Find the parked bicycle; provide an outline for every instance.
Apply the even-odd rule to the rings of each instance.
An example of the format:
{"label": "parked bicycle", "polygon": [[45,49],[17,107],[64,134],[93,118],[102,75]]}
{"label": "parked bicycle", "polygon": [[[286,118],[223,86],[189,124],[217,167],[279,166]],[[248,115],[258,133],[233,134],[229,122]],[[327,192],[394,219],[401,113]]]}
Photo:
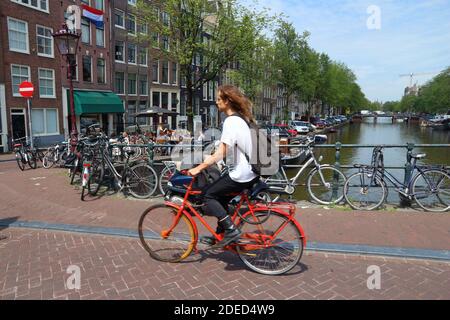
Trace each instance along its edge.
{"label": "parked bicycle", "polygon": [[56,164],[62,165],[66,159],[68,154],[68,142],[66,141],[62,141],[64,142],[59,143],[52,147],[49,147],[45,153],[42,162],[44,168],[47,169],[51,168]]}
{"label": "parked bicycle", "polygon": [[23,171],[27,163],[31,169],[37,169],[37,161],[43,161],[43,156],[42,152],[37,149],[36,147],[32,148],[31,147],[27,140],[27,137],[17,139],[13,140],[13,144],[15,155],[16,161],[20,170]]}
{"label": "parked bicycle", "polygon": [[[288,178],[285,166],[281,166],[280,170],[274,175],[266,179],[265,182],[272,187],[271,190],[279,189],[286,194],[291,196],[295,193],[298,180],[302,174],[311,164],[313,168],[308,173],[306,184],[309,196],[315,201],[320,204],[326,205],[335,204],[340,202],[344,199],[343,191],[343,187],[346,180],[344,173],[334,166],[327,164],[319,164],[322,160],[322,155],[317,159],[314,154],[314,150],[315,136],[307,138],[305,151],[306,161],[293,178]],[[273,201],[277,201],[280,197],[276,197]]]}
{"label": "parked bicycle", "polygon": [[400,182],[395,176],[384,167],[383,147],[379,146],[374,148],[372,155],[372,161],[371,165],[358,164],[354,166],[358,171],[349,177],[344,186],[344,195],[347,202],[353,209],[360,210],[375,210],[385,203],[388,195],[388,182],[393,185],[400,196],[416,202],[424,211],[438,212],[450,211],[450,176],[444,166],[417,165],[417,161],[426,157],[425,153],[413,154],[410,156],[412,161],[412,171],[410,176],[405,183]]}
{"label": "parked bicycle", "polygon": [[[255,200],[255,196],[268,187],[265,183],[255,185],[252,189],[233,195],[241,197],[232,216],[233,222],[242,230],[242,236],[238,241],[227,246],[223,249],[237,254],[247,267],[259,273],[269,275],[283,274],[295,267],[301,258],[306,242],[306,237],[302,228],[295,218],[295,206],[289,203],[272,203],[268,205]],[[201,191],[193,190],[194,178],[178,172],[171,178],[169,187],[177,190],[182,186],[187,186],[182,190],[184,197],[168,195],[164,204],[159,204],[149,207],[141,216],[138,225],[138,229],[140,240],[143,246],[153,259],[164,262],[179,262],[187,258],[193,251],[198,252],[197,246],[199,239],[198,229],[194,218],[197,218],[212,235],[217,242],[223,238],[223,234],[217,234],[202,216],[202,204],[194,199],[200,195]]]}
{"label": "parked bicycle", "polygon": [[89,194],[95,196],[97,193],[101,184],[109,178],[111,178],[114,184],[120,191],[124,191],[136,198],[142,199],[149,198],[156,190],[158,186],[156,173],[153,168],[144,162],[131,162],[131,158],[135,150],[125,150],[127,155],[125,163],[118,162],[113,163],[108,151],[109,147],[108,139],[102,139],[99,152],[93,156],[93,160],[96,165],[92,165],[90,176],[88,180],[88,186]]}

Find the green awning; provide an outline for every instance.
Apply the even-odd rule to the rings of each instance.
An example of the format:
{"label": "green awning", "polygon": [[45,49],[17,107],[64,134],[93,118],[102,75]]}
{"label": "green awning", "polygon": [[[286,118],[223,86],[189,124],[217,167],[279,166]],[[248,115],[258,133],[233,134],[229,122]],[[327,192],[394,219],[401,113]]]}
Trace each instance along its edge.
{"label": "green awning", "polygon": [[125,112],[122,100],[119,97],[119,96],[111,92],[87,91],[80,91],[74,90],[74,97],[75,111],[76,115],[89,114],[112,113],[123,113]]}

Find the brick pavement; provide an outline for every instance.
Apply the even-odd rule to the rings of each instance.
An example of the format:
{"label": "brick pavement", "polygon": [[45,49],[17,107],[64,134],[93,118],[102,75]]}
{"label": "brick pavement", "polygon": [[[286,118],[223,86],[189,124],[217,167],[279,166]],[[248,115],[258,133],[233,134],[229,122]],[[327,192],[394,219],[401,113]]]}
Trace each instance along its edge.
{"label": "brick pavement", "polygon": [[[306,252],[300,265],[287,275],[271,277],[256,274],[250,271],[231,253],[211,253],[193,256],[188,262],[173,265],[159,263],[149,258],[136,239],[12,228],[0,230],[8,239],[0,241],[0,299],[256,299],[450,299],[450,264],[445,262]],[[0,219],[35,221],[135,229],[139,215],[153,201],[136,201],[124,199],[120,196],[107,196],[85,202],[80,201],[79,190],[69,185],[62,169],[41,169],[19,172],[14,162],[0,162]],[[433,214],[413,211],[379,212],[363,212],[314,209],[300,209],[297,217],[311,241],[434,249],[450,249],[449,233],[450,219],[448,214]],[[70,264],[81,266],[81,290],[68,290],[64,285],[69,275],[65,271]],[[381,290],[367,290],[367,268],[370,264],[381,267]]]}
{"label": "brick pavement", "polygon": [[[3,231],[9,238],[0,242],[0,299],[208,299],[214,300],[235,299],[391,299],[450,299],[450,263],[444,262],[335,254],[306,253],[298,266],[286,275],[273,277],[257,274],[248,270],[236,255],[226,252],[203,253],[190,257],[185,263],[167,264],[152,260],[135,239],[11,228]],[[371,290],[367,289],[367,268],[372,265],[379,266],[381,273],[380,289]],[[70,265],[78,265],[81,271],[81,289],[68,289],[66,283],[70,276],[66,271]]]}

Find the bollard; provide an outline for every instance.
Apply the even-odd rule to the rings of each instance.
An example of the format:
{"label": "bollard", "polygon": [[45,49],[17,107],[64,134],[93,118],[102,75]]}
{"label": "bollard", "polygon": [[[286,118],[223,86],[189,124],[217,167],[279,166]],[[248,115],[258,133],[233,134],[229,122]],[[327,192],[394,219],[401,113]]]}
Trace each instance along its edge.
{"label": "bollard", "polygon": [[[337,199],[338,197],[339,179],[340,177],[338,173],[336,172],[334,172],[333,177],[334,185],[333,183],[332,199]],[[336,150],[335,155],[335,166],[339,171],[340,169],[340,156],[341,144],[340,142],[336,142],[335,147]]]}

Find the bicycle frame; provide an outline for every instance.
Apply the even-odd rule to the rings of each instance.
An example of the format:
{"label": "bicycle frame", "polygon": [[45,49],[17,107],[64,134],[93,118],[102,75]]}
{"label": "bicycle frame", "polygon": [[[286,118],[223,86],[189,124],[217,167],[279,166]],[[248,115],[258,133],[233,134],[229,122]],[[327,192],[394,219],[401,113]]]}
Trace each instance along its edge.
{"label": "bicycle frame", "polygon": [[[241,237],[254,240],[262,241],[262,244],[236,244],[230,245],[224,248],[234,251],[236,246],[237,245],[246,250],[256,250],[270,246],[270,241],[274,239],[284,228],[291,220],[296,226],[300,232],[305,247],[306,245],[306,237],[302,228],[294,218],[295,212],[295,206],[290,204],[286,204],[289,208],[289,214],[279,208],[274,208],[257,204],[253,205],[246,193],[231,194],[235,196],[241,195],[241,198],[231,218],[237,225],[240,221],[240,217],[238,217],[238,213],[244,203],[248,205],[249,212],[246,214],[253,215],[256,222],[255,214],[259,211],[270,210],[276,212],[288,218],[277,230],[274,234],[270,236],[266,235],[262,232],[259,234],[245,234]],[[222,240],[222,236],[216,233],[213,229],[196,209],[189,202],[189,196],[201,194],[201,191],[193,191],[192,188],[195,178],[193,178],[187,189],[183,199],[183,202],[180,206],[173,202],[165,201],[165,204],[177,210],[177,213],[172,224],[168,230],[163,230],[161,233],[162,237],[167,238],[177,225],[184,214],[188,218],[192,225],[194,230],[194,250],[198,252],[197,246],[198,238],[198,229],[196,223],[193,218],[194,215],[218,241]],[[262,226],[258,224],[260,231],[262,230]]]}

